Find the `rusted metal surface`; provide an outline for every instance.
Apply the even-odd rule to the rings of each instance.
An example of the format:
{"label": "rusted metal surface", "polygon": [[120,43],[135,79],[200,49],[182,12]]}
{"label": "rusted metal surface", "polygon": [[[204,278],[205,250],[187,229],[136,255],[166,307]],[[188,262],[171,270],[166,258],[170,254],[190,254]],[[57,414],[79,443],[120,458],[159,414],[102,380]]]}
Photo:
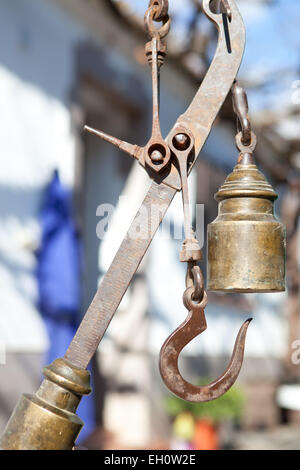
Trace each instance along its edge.
{"label": "rusted metal surface", "polygon": [[[191,164],[189,168],[190,172],[200,151],[203,147],[210,132],[215,119],[219,112],[230,90],[238,72],[244,52],[245,42],[245,31],[244,24],[236,4],[235,0],[227,0],[231,10],[232,17],[231,22],[225,23],[222,15],[214,13],[210,10],[210,0],[203,0],[203,10],[207,17],[214,23],[218,30],[218,42],[216,52],[211,64],[203,80],[199,89],[186,112],[179,117],[167,140],[169,142],[177,134],[176,127],[181,126],[191,131],[194,137],[195,145],[194,147],[195,159]],[[181,190],[181,178],[175,165],[171,161],[171,166],[169,172],[165,177],[163,182],[177,190]],[[228,43],[227,37],[231,38]]]}
{"label": "rusted metal surface", "polygon": [[[175,194],[175,191],[164,185],[159,185],[153,182],[143,202],[141,210],[137,214],[110,267],[103,279],[89,308],[82,321],[77,332],[74,337],[65,356],[68,359],[74,364],[80,367],[86,368],[91,359],[126,291],[128,286],[147,250]],[[138,236],[133,239],[130,234],[138,223],[141,231]],[[159,207],[161,211],[155,211],[155,215],[151,209],[154,206]],[[149,218],[141,221],[142,214],[148,214]]]}
{"label": "rusted metal surface", "polygon": [[203,297],[197,304],[193,298],[195,291],[194,287],[189,287],[184,293],[183,298],[183,302],[189,313],[186,319],[167,339],[161,348],[159,364],[162,378],[167,387],[175,394],[182,399],[192,402],[204,402],[213,400],[224,394],[235,382],[239,374],[243,361],[246,335],[249,324],[251,320],[249,319],[243,324],[237,336],[231,360],[226,370],[218,379],[211,383],[204,386],[198,386],[191,384],[184,379],[181,374],[178,367],[178,360],[181,352],[186,345],[199,335],[206,330],[207,326],[204,311],[207,301],[207,296],[204,290]]}
{"label": "rusted metal surface", "polygon": [[[214,23],[218,30],[218,42],[214,57],[197,93],[185,113],[179,116],[175,124],[166,139],[169,144],[178,133],[177,127],[187,129],[191,132],[194,138],[194,158],[189,167],[188,172],[191,171],[196,159],[204,145],[211,130],[213,124],[232,86],[238,72],[244,52],[245,42],[245,32],[244,23],[234,0],[228,0],[232,16],[231,22],[225,24],[223,16],[212,12],[210,8],[210,0],[203,0],[203,10],[207,17]],[[147,169],[145,161],[145,147],[139,147],[119,140],[101,131],[93,130],[86,127],[88,131],[122,149],[138,160],[141,165]],[[149,175],[158,182],[168,185],[177,190],[181,190],[181,177],[176,165],[172,161],[156,176],[150,168]]]}
{"label": "rusted metal surface", "polygon": [[[160,0],[151,1],[145,15],[145,27],[151,40],[146,44],[145,51],[146,57],[152,69],[152,100],[153,104],[152,123],[152,134],[146,145],[143,147],[136,146],[120,140],[105,133],[85,126],[85,130],[96,135],[102,139],[113,144],[128,153],[133,157],[137,159],[141,165],[145,167],[153,174],[161,173],[169,164],[171,157],[170,149],[167,142],[162,138],[159,115],[159,79],[160,69],[163,64],[167,51],[166,47],[161,40],[169,33],[171,19],[170,21],[167,8],[168,2]],[[162,21],[162,26],[157,27],[156,23]]]}
{"label": "rusted metal surface", "polygon": [[[170,29],[171,22],[170,18],[168,14],[168,9],[166,5],[163,1],[155,0],[154,2],[150,2],[149,6],[145,14],[144,19],[145,26],[147,32],[151,38],[155,37],[159,37],[161,39],[165,37],[168,33]],[[163,22],[162,26],[157,27],[154,22]],[[159,4],[162,5],[161,8],[157,8]],[[157,17],[159,13],[159,20]]]}
{"label": "rusted metal surface", "polygon": [[152,134],[144,150],[144,159],[147,166],[154,172],[161,172],[169,163],[171,156],[170,150],[163,138],[161,132],[159,116],[159,70],[166,52],[166,48],[162,45],[159,34],[153,32],[153,36],[151,40],[146,46],[146,55],[152,68],[152,85],[153,107]]}
{"label": "rusted metal surface", "polygon": [[[162,43],[161,39],[165,37],[168,33],[170,28],[170,19],[168,15],[168,5],[162,1],[150,1],[149,7],[145,15],[145,23],[146,29],[151,40],[146,46],[145,50],[147,59],[152,69],[152,98],[153,102],[152,125],[152,135],[144,150],[144,161],[149,168],[156,173],[161,172],[169,163],[171,156],[170,150],[163,138],[161,132],[159,116],[159,78],[160,68],[163,64],[166,53],[166,46]],[[158,28],[154,24],[158,21],[162,21],[162,26]]]}
{"label": "rusted metal surface", "polygon": [[191,132],[187,129],[183,127],[177,127],[175,132],[178,132],[173,139],[169,139],[169,143],[172,153],[177,161],[181,179],[184,222],[185,238],[180,255],[180,262],[196,262],[203,258],[200,247],[193,231],[190,213],[189,193],[188,186],[188,161],[194,148],[194,138]]}
{"label": "rusted metal surface", "polygon": [[[132,241],[129,235],[123,241],[90,306],[85,315],[79,328],[66,353],[65,357],[74,364],[83,368],[87,367],[101,340],[115,312],[155,233],[177,190],[181,190],[181,177],[176,166],[172,162],[167,169],[166,174],[162,174],[159,179],[152,174],[154,180],[143,202],[143,206],[151,215],[151,206],[158,203],[162,208],[161,219],[153,221],[149,229],[150,217],[142,221],[139,211],[131,226],[135,226],[137,219],[141,225],[141,237]],[[243,55],[245,43],[245,31],[243,21],[234,0],[228,0],[231,11],[232,19],[228,26],[231,46],[229,51],[226,39],[223,15],[213,13],[210,9],[210,0],[204,0],[203,7],[205,13],[218,29],[219,37],[215,55],[207,74],[187,111],[182,115],[178,119],[166,140],[170,144],[176,135],[181,134],[182,129],[189,130],[194,139],[194,160],[189,168],[189,172],[205,142],[218,113],[231,88],[240,66]],[[134,154],[140,157],[139,162],[146,166],[141,156],[143,153],[140,149]],[[103,138],[104,133],[99,132],[99,137]]]}
{"label": "rusted metal surface", "polygon": [[182,376],[179,370],[178,365],[179,355],[185,346],[207,329],[204,310],[207,304],[207,296],[204,286],[203,276],[200,267],[189,262],[187,270],[186,281],[187,288],[183,296],[183,303],[189,313],[186,319],[167,339],[161,348],[160,355],[159,364],[161,376],[165,384],[174,394],[183,399],[188,401],[197,403],[210,401],[218,398],[224,394],[235,382],[239,374],[243,361],[247,329],[251,320],[250,318],[243,324],[237,336],[230,363],[223,374],[216,380],[204,386],[196,386],[186,381]]}
{"label": "rusted metal surface", "polygon": [[192,300],[197,303],[198,303],[203,299],[204,293],[204,281],[203,274],[199,266],[194,264],[193,262],[189,262],[187,266],[186,279],[186,287],[187,289],[191,287],[193,287],[194,290],[192,296]]}
{"label": "rusted metal surface", "polygon": [[150,0],[148,9],[152,9],[154,13],[154,19],[157,21],[162,21],[168,16],[169,4],[168,0]]}

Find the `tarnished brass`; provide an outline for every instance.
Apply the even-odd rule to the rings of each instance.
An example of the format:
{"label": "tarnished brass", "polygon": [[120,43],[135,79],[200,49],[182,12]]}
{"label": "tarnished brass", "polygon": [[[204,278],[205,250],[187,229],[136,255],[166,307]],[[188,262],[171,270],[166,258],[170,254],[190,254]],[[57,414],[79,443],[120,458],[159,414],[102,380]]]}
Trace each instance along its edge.
{"label": "tarnished brass", "polygon": [[82,396],[90,393],[90,375],[88,371],[74,366],[65,359],[57,359],[43,370],[45,378],[35,395],[24,394],[17,405],[0,440],[0,450],[70,450],[74,447],[75,441],[83,425],[82,421],[75,413]]}
{"label": "tarnished brass", "polygon": [[285,290],[285,227],[274,216],[274,201],[278,196],[255,164],[251,153],[240,154],[238,163],[214,197],[219,203],[218,218],[208,226],[208,289],[216,291],[253,292],[277,292]]}

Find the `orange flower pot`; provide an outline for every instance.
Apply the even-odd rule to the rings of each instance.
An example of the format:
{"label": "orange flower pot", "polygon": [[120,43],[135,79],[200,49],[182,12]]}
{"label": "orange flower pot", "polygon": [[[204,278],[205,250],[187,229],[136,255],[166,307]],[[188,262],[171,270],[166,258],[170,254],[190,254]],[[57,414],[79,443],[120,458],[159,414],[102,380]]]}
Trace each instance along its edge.
{"label": "orange flower pot", "polygon": [[193,440],[193,447],[197,450],[219,450],[219,445],[218,432],[216,428],[211,421],[207,420],[198,420],[195,425],[195,432]]}

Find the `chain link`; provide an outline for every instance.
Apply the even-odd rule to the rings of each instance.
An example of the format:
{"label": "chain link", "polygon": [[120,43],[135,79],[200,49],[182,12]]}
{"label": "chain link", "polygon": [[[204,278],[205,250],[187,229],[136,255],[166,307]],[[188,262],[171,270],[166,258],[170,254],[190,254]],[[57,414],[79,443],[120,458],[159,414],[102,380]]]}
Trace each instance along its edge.
{"label": "chain link", "polygon": [[168,9],[169,7],[168,0],[150,0],[148,8],[153,8],[154,10],[154,14],[153,19],[158,22],[164,20],[168,15]]}
{"label": "chain link", "polygon": [[[168,14],[168,0],[150,0],[149,5],[144,17],[145,26],[147,31],[148,35],[152,38],[156,37],[160,39],[164,38],[168,33],[170,29],[171,22],[170,18]],[[163,22],[162,26],[157,28],[154,22]]]}
{"label": "chain link", "polygon": [[199,266],[194,264],[193,262],[189,262],[187,267],[186,278],[186,288],[188,289],[192,289],[192,298],[194,302],[201,302],[203,298],[205,293],[204,286],[204,281],[203,274]]}
{"label": "chain link", "polygon": [[257,141],[256,136],[252,130],[251,124],[248,112],[249,112],[248,102],[247,95],[244,89],[235,81],[232,87],[232,93],[233,109],[237,117],[238,125],[237,124],[238,132],[236,138],[236,144],[238,149],[243,153],[253,153],[256,146]]}

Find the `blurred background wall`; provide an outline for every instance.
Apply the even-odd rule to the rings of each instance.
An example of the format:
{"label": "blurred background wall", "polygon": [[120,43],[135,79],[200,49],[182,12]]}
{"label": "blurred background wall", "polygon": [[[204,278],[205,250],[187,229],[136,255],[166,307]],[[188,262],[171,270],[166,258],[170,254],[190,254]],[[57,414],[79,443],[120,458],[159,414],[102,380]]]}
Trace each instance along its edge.
{"label": "blurred background wall", "polygon": [[[46,188],[57,168],[61,184],[72,190],[74,220],[78,228],[83,248],[80,317],[84,314],[127,229],[149,186],[147,174],[126,155],[84,133],[83,126],[87,124],[139,145],[146,143],[151,127],[151,82],[143,51],[145,40],[141,17],[148,1],[72,0],[1,0],[0,5],[0,107],[1,111],[0,224],[0,341],[5,345],[6,359],[0,367],[0,427],[4,426],[20,394],[36,391],[49,345],[49,338],[38,306],[37,261],[36,253],[41,243],[40,213]],[[238,2],[244,17],[248,33],[248,44],[239,78],[249,93],[251,117],[259,139],[256,157],[259,165],[281,196],[276,210],[287,225],[288,240],[287,263],[288,292],[283,294],[233,295],[210,293],[207,312],[208,331],[187,348],[180,363],[186,378],[195,381],[200,377],[215,377],[221,373],[230,355],[238,328],[251,312],[254,317],[248,336],[245,362],[239,382],[244,394],[243,412],[238,424],[245,434],[245,441],[234,433],[234,424],[223,426],[223,442],[236,447],[250,446],[249,435],[253,437],[254,446],[281,445],[281,436],[296,422],[290,443],[300,434],[297,424],[300,405],[299,368],[292,357],[299,334],[299,256],[298,247],[299,189],[299,33],[300,8],[296,1],[245,1]],[[164,340],[184,319],[185,313],[181,299],[184,288],[184,268],[178,261],[181,240],[170,240],[162,228],[136,275],[100,347],[94,364],[95,430],[87,445],[91,448],[169,448],[173,421],[165,406],[166,390],[158,374],[158,352]],[[185,110],[204,76],[214,52],[216,33],[199,9],[198,1],[175,0],[169,4],[173,17],[173,30],[168,43],[169,55],[161,74],[161,119],[163,134],[167,134],[179,114]],[[238,155],[234,143],[236,126],[229,98],[225,104],[190,179],[193,202],[205,205],[205,225],[218,214],[213,196],[235,164]],[[115,210],[104,239],[98,239],[96,228],[106,214],[100,204],[114,205]],[[177,195],[168,213],[168,221],[173,227],[182,228],[181,197]]]}

